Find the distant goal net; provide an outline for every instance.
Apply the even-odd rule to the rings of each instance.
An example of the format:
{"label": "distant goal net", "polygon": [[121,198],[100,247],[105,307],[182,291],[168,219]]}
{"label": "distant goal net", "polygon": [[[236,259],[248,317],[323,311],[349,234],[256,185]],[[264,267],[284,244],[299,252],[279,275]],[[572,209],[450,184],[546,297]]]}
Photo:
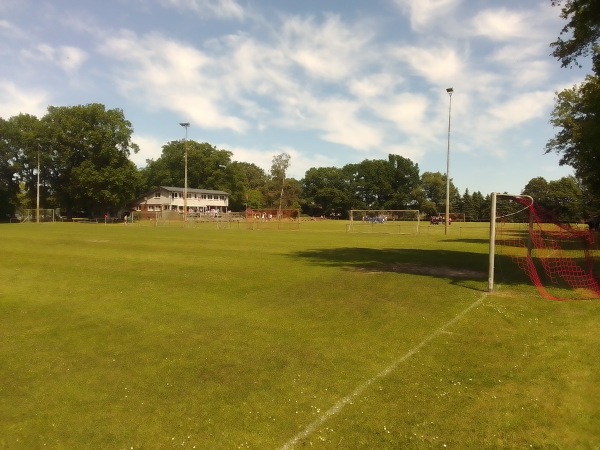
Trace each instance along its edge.
{"label": "distant goal net", "polygon": [[414,234],[419,233],[420,217],[420,212],[417,210],[349,210],[349,222],[347,226],[347,232],[366,233]]}
{"label": "distant goal net", "polygon": [[24,209],[20,219],[22,223],[50,222],[54,222],[56,217],[54,209]]}
{"label": "distant goal net", "polygon": [[600,298],[600,289],[598,273],[595,263],[595,252],[596,246],[595,233],[589,230],[587,225],[560,222],[553,214],[535,206],[532,198],[524,195],[494,194],[492,198],[490,233],[489,274],[489,290],[493,291],[496,266],[503,266],[501,274],[516,280],[519,273],[511,273],[511,266],[516,266],[535,286],[542,297],[551,300],[567,300]]}
{"label": "distant goal net", "polygon": [[300,210],[294,209],[255,209],[249,208],[245,211],[244,218],[247,229],[258,230],[262,229],[265,230],[298,230],[300,226]]}

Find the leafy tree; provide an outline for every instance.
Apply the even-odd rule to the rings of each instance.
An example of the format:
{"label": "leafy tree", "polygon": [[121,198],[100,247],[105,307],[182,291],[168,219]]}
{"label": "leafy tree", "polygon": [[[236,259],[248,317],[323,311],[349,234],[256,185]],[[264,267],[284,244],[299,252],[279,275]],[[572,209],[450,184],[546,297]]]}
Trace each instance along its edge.
{"label": "leafy tree", "polygon": [[475,215],[473,205],[473,199],[467,188],[461,199],[461,203],[460,210],[465,216],[465,221],[473,220]]}
{"label": "leafy tree", "polygon": [[286,178],[287,169],[289,168],[291,156],[286,153],[282,153],[273,157],[272,164],[270,171],[270,178],[264,187],[263,193],[268,207],[272,208],[287,209],[294,209],[299,207],[299,198],[300,194],[297,189],[297,180],[289,179]]}
{"label": "leafy tree", "polygon": [[411,197],[413,200],[413,206],[426,216],[435,216],[438,214],[438,210],[436,204],[428,198],[428,193],[421,184],[411,191]]}
{"label": "leafy tree", "polygon": [[[446,176],[438,172],[425,172],[421,177],[421,186],[424,191],[426,198],[435,205],[435,210],[431,214],[436,214],[445,212],[446,196]],[[457,211],[461,200],[461,195],[450,179],[450,211],[453,212]]]}
{"label": "leafy tree", "polygon": [[537,177],[530,180],[522,191],[522,194],[531,196],[536,204],[544,205],[548,204],[547,203],[549,192],[549,187],[548,183],[546,179],[542,177]]}
{"label": "leafy tree", "polygon": [[156,160],[147,160],[147,167],[143,169],[145,182],[145,189],[150,190],[159,186],[168,186],[183,187],[185,179],[185,154],[187,150],[188,169],[187,174],[189,188],[202,189],[229,190],[231,186],[229,185],[226,170],[231,161],[232,153],[226,150],[220,150],[208,143],[198,143],[192,140],[180,140],[170,142],[163,146],[161,156]]}
{"label": "leafy tree", "polygon": [[474,215],[473,220],[480,221],[489,221],[490,217],[491,199],[489,195],[484,196],[478,191],[473,193],[472,197],[473,211]]}
{"label": "leafy tree", "polygon": [[411,197],[411,192],[420,184],[419,167],[409,159],[398,155],[388,154],[388,161],[392,169],[391,192],[383,205],[384,209],[412,209],[415,203]]}
{"label": "leafy tree", "polygon": [[573,223],[577,223],[585,218],[582,190],[574,177],[563,177],[561,179],[549,182],[549,195],[548,202],[553,206],[552,210],[556,215],[559,220]]}
{"label": "leafy tree", "polygon": [[[561,12],[560,17],[567,21],[556,41],[552,42],[550,46],[554,49],[552,55],[560,61],[563,67],[569,67],[573,65],[579,65],[578,59],[582,57],[592,56],[597,57],[596,45],[600,37],[600,3],[595,0],[552,0],[551,4],[555,7],[561,7]],[[567,36],[566,40],[561,36]]]}
{"label": "leafy tree", "polygon": [[[579,59],[592,56],[594,75],[588,75],[583,83],[558,93],[555,106],[551,116],[551,123],[560,131],[546,144],[546,153],[555,152],[561,156],[560,164],[573,167],[576,175],[581,181],[582,185],[598,198],[600,194],[600,110],[600,58],[598,43],[600,36],[600,2],[593,0],[553,0],[552,5],[561,8],[561,17],[567,22],[556,41],[551,44],[553,54],[561,63],[562,67],[580,66]],[[600,203],[596,206],[600,211]]]}
{"label": "leafy tree", "polygon": [[559,130],[555,137],[549,141],[546,147],[546,153],[555,152],[561,155],[560,164],[573,167],[578,178],[594,192],[600,195],[600,78],[593,76],[588,76],[585,82],[578,86],[564,90],[558,94],[556,104],[551,116],[551,123]]}
{"label": "leafy tree", "polygon": [[585,209],[583,200],[584,196],[581,188],[577,181],[574,177],[564,177],[558,180],[548,182],[542,177],[538,177],[529,181],[523,190],[523,194],[531,196],[534,200],[535,204],[556,216],[557,220],[571,222],[577,222],[586,217]]}
{"label": "leafy tree", "polygon": [[[6,120],[0,119],[0,218],[14,215],[17,209],[36,204],[37,190],[37,171],[38,161],[44,159],[45,154],[40,152],[40,122],[34,115],[21,114]],[[46,167],[45,162],[39,166]],[[45,192],[41,191],[41,195]]]}
{"label": "leafy tree", "polygon": [[232,210],[240,210],[248,208],[257,209],[261,209],[266,207],[264,196],[262,190],[267,181],[267,176],[264,170],[252,163],[240,162],[234,161],[228,166],[227,171],[230,177],[230,206]]}
{"label": "leafy tree", "polygon": [[90,104],[71,107],[49,107],[47,113],[42,119],[44,130],[41,146],[48,154],[48,177],[51,187],[51,193],[57,203],[64,207],[68,216],[79,214],[100,216],[109,211],[116,212],[123,208],[139,193],[140,177],[136,166],[128,159],[131,151],[137,152],[139,147],[130,140],[133,130],[130,122],[125,119],[122,110],[117,109],[107,110],[102,104]]}
{"label": "leafy tree", "polygon": [[333,167],[327,167],[323,168],[312,168],[307,171],[302,181],[301,180],[303,197],[302,203],[303,207],[303,212],[312,216],[341,217],[346,217],[348,209],[351,209],[351,193],[347,190],[348,182],[345,172],[341,169]]}

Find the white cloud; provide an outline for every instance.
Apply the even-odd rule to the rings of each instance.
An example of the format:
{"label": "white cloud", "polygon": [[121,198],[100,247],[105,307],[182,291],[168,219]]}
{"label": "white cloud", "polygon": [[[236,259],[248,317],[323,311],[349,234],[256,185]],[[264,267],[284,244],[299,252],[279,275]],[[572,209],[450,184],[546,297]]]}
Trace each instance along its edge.
{"label": "white cloud", "polygon": [[365,49],[372,37],[372,32],[368,29],[359,25],[350,27],[340,21],[339,17],[330,15],[326,17],[323,23],[316,23],[311,19],[302,19],[294,16],[283,23],[281,33],[283,41],[282,49],[288,57],[311,76],[321,80],[334,81],[345,78],[352,74],[360,67],[369,54]]}
{"label": "white cloud", "polygon": [[486,126],[491,130],[504,131],[525,123],[533,119],[539,118],[547,116],[548,110],[552,107],[554,98],[552,92],[544,91],[535,91],[512,96],[506,102],[497,105],[490,109],[489,114],[490,123]]}
{"label": "white cloud", "polygon": [[228,96],[219,74],[219,68],[214,61],[198,50],[156,34],[140,37],[130,32],[124,32],[115,37],[107,37],[100,50],[105,56],[121,61],[120,69],[111,75],[115,83],[126,97],[154,108],[174,111],[187,119],[203,127],[215,129],[228,129],[242,133],[248,125],[241,119],[224,111]]}
{"label": "white cloud", "polygon": [[402,76],[395,76],[390,73],[376,73],[374,74],[365,76],[361,78],[354,78],[349,81],[349,91],[360,100],[368,101],[374,98],[382,96],[388,96],[393,93],[397,85],[402,82]]}
{"label": "white cloud", "polygon": [[[508,41],[517,40],[550,42],[560,30],[561,25],[555,23],[559,13],[553,14],[553,9],[543,5],[539,5],[534,9],[513,10],[506,8],[498,8],[481,10],[470,20],[471,24],[470,34],[474,36],[482,36],[494,41]],[[514,54],[518,57],[518,53]]]}
{"label": "white cloud", "polygon": [[36,61],[49,62],[56,65],[64,71],[70,73],[77,71],[88,58],[88,53],[79,48],[71,46],[65,46],[53,47],[47,44],[38,44],[35,48],[23,50],[22,55],[27,59]]}
{"label": "white cloud", "polygon": [[460,4],[460,0],[395,0],[393,2],[409,15],[412,28],[415,30],[419,30],[429,25],[441,17],[445,17]]}
{"label": "white cloud", "polygon": [[407,63],[412,72],[416,73],[432,84],[440,86],[446,86],[453,83],[453,81],[464,77],[466,63],[463,57],[458,54],[455,48],[446,45],[436,46],[415,46],[406,45],[393,48],[389,51],[392,56],[400,61]]}
{"label": "white cloud", "polygon": [[405,93],[395,96],[390,96],[378,102],[373,104],[373,109],[376,114],[385,120],[393,122],[396,128],[408,134],[413,134],[425,136],[429,133],[429,128],[425,125],[427,121],[427,116],[428,100],[422,95]]}
{"label": "white cloud", "polygon": [[228,19],[243,20],[246,15],[244,8],[239,3],[234,0],[160,0],[161,4],[166,7],[173,7],[180,10],[187,11],[192,11],[202,17],[215,17],[221,19]]}
{"label": "white cloud", "polygon": [[150,159],[155,160],[161,157],[162,153],[162,146],[166,144],[162,139],[150,136],[135,134],[132,137],[132,141],[138,145],[140,150],[138,153],[131,153],[130,158],[138,167],[142,167],[146,166],[146,160]]}
{"label": "white cloud", "polygon": [[0,117],[6,118],[23,113],[32,114],[37,116],[41,116],[45,114],[49,97],[47,93],[39,89],[16,86],[13,82],[0,80]]}

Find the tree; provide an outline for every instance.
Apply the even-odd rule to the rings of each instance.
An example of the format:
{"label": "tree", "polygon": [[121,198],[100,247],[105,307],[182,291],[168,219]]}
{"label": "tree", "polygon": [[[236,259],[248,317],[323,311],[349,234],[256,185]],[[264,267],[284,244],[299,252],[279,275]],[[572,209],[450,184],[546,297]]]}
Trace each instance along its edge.
{"label": "tree", "polygon": [[[561,7],[561,12],[560,17],[568,22],[561,31],[560,35],[555,42],[551,43],[551,47],[554,49],[552,55],[561,61],[562,67],[569,67],[573,65],[579,65],[578,59],[582,57],[592,56],[596,57],[597,53],[595,47],[600,37],[600,3],[595,0],[552,0],[551,4],[555,7]],[[569,36],[566,40],[560,36]]]}
{"label": "tree", "polygon": [[546,144],[546,153],[555,152],[561,155],[560,164],[573,167],[578,178],[595,193],[600,194],[600,78],[593,76],[588,76],[585,82],[570,89],[566,89],[558,94],[555,106],[551,116],[551,123],[560,131]]}
{"label": "tree", "polygon": [[581,66],[579,59],[592,56],[594,75],[588,75],[583,83],[558,93],[554,109],[551,116],[551,123],[561,131],[546,144],[546,153],[555,152],[561,156],[560,164],[572,166],[583,187],[599,198],[600,194],[600,118],[600,58],[598,43],[600,36],[600,2],[593,0],[552,0],[552,6],[561,7],[561,18],[567,21],[556,41],[551,44],[553,54],[561,63],[563,67]]}
{"label": "tree", "polygon": [[[446,176],[438,172],[425,172],[421,177],[421,186],[425,193],[427,199],[435,205],[435,214],[440,213],[445,211],[446,197]],[[450,179],[450,212],[456,212],[461,200],[460,193]]]}
{"label": "tree", "polygon": [[37,189],[37,172],[38,162],[40,158],[44,159],[46,153],[40,153],[40,136],[41,130],[40,121],[34,116],[26,114],[11,117],[8,121],[0,120],[0,180],[0,217],[12,216],[20,207],[36,205]]}
{"label": "tree", "polygon": [[542,177],[537,177],[530,180],[526,185],[522,191],[522,194],[530,196],[533,198],[535,203],[541,205],[546,205],[547,203],[549,191],[549,187],[548,183],[546,179]]}
{"label": "tree", "polygon": [[148,190],[161,186],[183,187],[185,179],[185,154],[187,150],[188,169],[187,173],[188,187],[198,189],[230,190],[226,169],[231,162],[232,153],[226,150],[220,150],[208,143],[199,143],[192,140],[170,141],[163,146],[161,156],[156,160],[147,160],[147,166],[143,169],[144,175],[144,188]]}
{"label": "tree", "polygon": [[346,217],[347,211],[351,209],[351,197],[347,188],[348,182],[344,170],[334,167],[325,167],[323,168],[312,168],[307,171],[301,182],[302,186],[302,208],[304,213],[313,216],[338,217]]}
{"label": "tree", "polygon": [[410,159],[398,155],[388,154],[388,161],[392,169],[391,194],[382,207],[386,209],[408,209],[414,207],[414,202],[411,197],[411,193],[420,183],[419,169],[418,164],[413,163]]}
{"label": "tree", "polygon": [[534,200],[534,203],[555,216],[557,220],[575,223],[586,217],[586,214],[583,200],[584,196],[583,192],[575,177],[564,177],[558,180],[548,182],[542,177],[538,177],[529,181],[521,193],[531,196]]}
{"label": "tree", "polygon": [[257,209],[265,208],[266,204],[262,190],[267,182],[267,176],[264,170],[252,163],[240,162],[234,161],[226,168],[230,178],[230,207],[234,210],[240,210],[248,208]]}
{"label": "tree", "polygon": [[296,188],[297,180],[286,180],[287,169],[289,168],[291,156],[286,153],[282,153],[273,157],[270,172],[271,178],[265,186],[264,191],[265,198],[268,206],[272,208],[287,209],[299,207],[299,194]]}
{"label": "tree", "polygon": [[48,176],[51,193],[57,203],[65,208],[67,216],[78,214],[100,216],[108,211],[117,213],[140,192],[140,178],[138,170],[129,159],[130,152],[138,152],[138,147],[130,140],[133,130],[130,122],[126,120],[122,111],[118,109],[107,110],[102,104],[89,104],[70,107],[49,107],[46,115],[42,118],[43,132],[41,146],[48,154]]}

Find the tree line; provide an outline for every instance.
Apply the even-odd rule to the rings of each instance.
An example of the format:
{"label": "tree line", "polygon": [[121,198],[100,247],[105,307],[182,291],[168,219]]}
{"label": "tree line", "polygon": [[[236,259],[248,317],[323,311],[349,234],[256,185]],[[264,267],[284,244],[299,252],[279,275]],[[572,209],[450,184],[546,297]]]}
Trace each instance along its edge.
{"label": "tree line", "polygon": [[[232,152],[192,140],[179,140],[166,143],[159,158],[147,161],[145,168],[137,168],[129,157],[140,149],[132,140],[133,127],[120,109],[106,109],[101,103],[66,107],[50,107],[42,119],[25,113],[0,121],[0,213],[4,219],[17,215],[22,210],[36,207],[38,197],[42,208],[60,209],[67,217],[102,217],[107,213],[113,216],[128,210],[128,204],[159,186],[183,187],[186,151],[188,188],[224,190],[230,194],[230,208],[234,211],[271,208],[300,209],[305,215],[332,218],[346,218],[350,209],[417,209],[429,217],[445,212],[446,176],[438,172],[420,172],[417,164],[402,156],[390,154],[387,159],[368,159],[341,167],[322,167],[309,169],[301,180],[286,177],[292,159],[285,153],[274,155],[269,173],[252,163],[232,160]],[[523,190],[567,220],[578,221],[587,215],[584,191],[574,177],[548,182],[542,178],[534,178]],[[450,180],[450,211],[473,221],[489,220],[491,196],[466,190],[462,195]],[[39,198],[37,187],[39,166]]]}

